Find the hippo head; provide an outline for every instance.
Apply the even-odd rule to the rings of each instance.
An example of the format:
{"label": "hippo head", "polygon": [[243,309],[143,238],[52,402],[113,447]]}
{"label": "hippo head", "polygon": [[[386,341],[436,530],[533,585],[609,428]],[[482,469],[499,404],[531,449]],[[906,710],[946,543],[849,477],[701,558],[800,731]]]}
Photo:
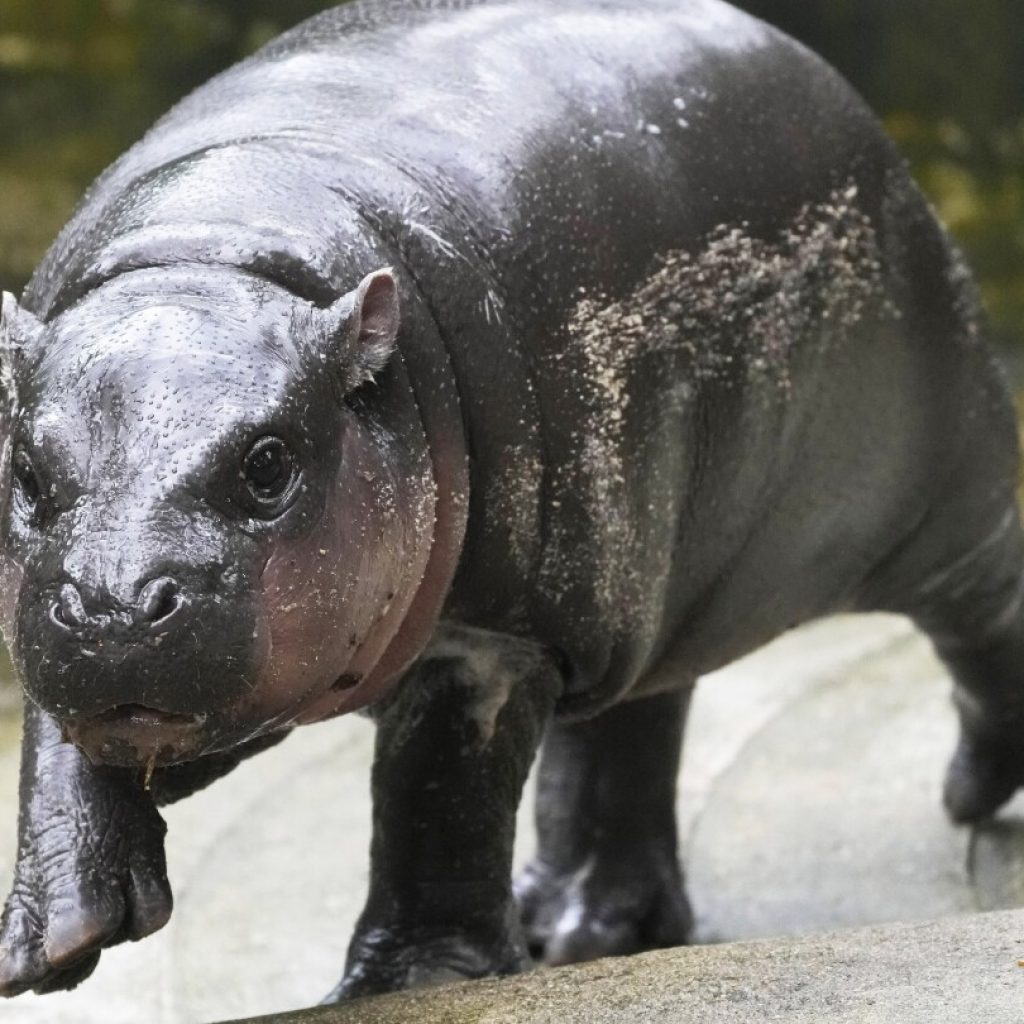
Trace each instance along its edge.
{"label": "hippo head", "polygon": [[108,281],[45,325],[5,295],[2,327],[4,421],[0,618],[28,697],[60,722],[67,736],[97,762],[135,766],[177,763],[332,710],[342,710],[393,639],[425,568],[434,498],[428,455],[395,436],[404,405],[384,380],[398,329],[398,291],[390,270],[377,271],[332,305],[320,308],[263,279],[227,268],[136,271]]}

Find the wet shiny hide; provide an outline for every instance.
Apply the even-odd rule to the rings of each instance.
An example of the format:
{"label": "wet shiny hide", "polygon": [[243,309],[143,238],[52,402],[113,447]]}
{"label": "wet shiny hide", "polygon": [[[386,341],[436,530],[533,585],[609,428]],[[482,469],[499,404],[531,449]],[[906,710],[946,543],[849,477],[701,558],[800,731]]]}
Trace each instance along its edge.
{"label": "wet shiny hide", "polygon": [[[361,709],[378,719],[370,895],[333,998],[522,969],[534,954],[556,963],[686,941],[690,922],[671,811],[687,695],[695,680],[804,621],[841,610],[895,609],[927,630],[952,671],[963,729],[944,797],[957,822],[990,815],[1024,782],[1023,544],[1014,494],[1018,455],[1014,407],[982,333],[971,277],[870,111],[833,70],[778,32],[716,0],[365,0],[323,13],[189,95],[96,182],[19,299],[5,294],[0,329],[0,621],[28,699],[17,875],[0,930],[0,992],[70,988],[91,971],[103,947],[160,928],[171,911],[156,805],[191,793],[298,726]],[[543,741],[538,856],[514,893],[509,876],[514,814],[533,754]]]}

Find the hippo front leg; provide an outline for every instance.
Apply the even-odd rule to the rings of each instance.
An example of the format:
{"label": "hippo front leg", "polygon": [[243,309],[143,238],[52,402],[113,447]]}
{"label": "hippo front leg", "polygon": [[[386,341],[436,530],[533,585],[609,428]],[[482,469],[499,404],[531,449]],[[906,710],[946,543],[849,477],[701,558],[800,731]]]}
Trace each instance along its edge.
{"label": "hippo front leg", "polygon": [[144,787],[140,771],[94,766],[72,745],[62,741],[59,729],[50,717],[30,704],[26,708],[21,771],[18,846],[13,886],[0,923],[0,995],[11,996],[33,989],[40,993],[75,987],[94,970],[102,949],[129,939],[137,940],[163,927],[171,914],[172,898],[166,872],[163,844],[165,825]]}
{"label": "hippo front leg", "polygon": [[516,811],[529,769],[562,681],[552,659],[536,647],[472,630],[450,631],[407,676],[379,718],[372,786],[374,807],[369,896],[349,949],[344,977],[327,1001],[488,975],[515,973],[530,964],[511,889],[511,867]]}

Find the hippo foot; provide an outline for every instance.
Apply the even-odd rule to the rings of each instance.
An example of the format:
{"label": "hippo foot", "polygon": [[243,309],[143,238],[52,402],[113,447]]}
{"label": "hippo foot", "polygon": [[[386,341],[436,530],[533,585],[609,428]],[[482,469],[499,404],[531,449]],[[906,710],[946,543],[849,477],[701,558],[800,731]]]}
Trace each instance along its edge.
{"label": "hippo foot", "polygon": [[0,996],[11,997],[32,989],[39,993],[72,989],[90,975],[98,963],[101,949],[129,940],[137,940],[161,928],[171,915],[172,899],[166,875],[163,847],[164,823],[148,800],[146,804],[119,803],[102,829],[84,813],[79,820],[56,820],[29,841],[20,843],[20,859],[16,867],[13,888],[0,922]]}
{"label": "hippo foot", "polygon": [[379,928],[355,938],[350,949],[345,975],[336,988],[323,1000],[324,1005],[354,998],[402,990],[430,987],[491,976],[519,973],[530,966],[530,960],[516,933],[504,934],[491,941],[481,941],[465,934],[441,936],[433,935],[418,942],[386,928]]}
{"label": "hippo foot", "polygon": [[646,850],[640,856],[597,854],[573,871],[557,871],[538,857],[517,880],[515,888],[531,954],[553,966],[686,944],[692,931],[693,916],[683,885],[680,866],[674,853]]}
{"label": "hippo foot", "polygon": [[947,771],[944,788],[944,803],[952,820],[957,823],[973,823],[989,817],[1011,798],[1017,789],[1024,785],[1024,741],[998,743],[962,735]]}

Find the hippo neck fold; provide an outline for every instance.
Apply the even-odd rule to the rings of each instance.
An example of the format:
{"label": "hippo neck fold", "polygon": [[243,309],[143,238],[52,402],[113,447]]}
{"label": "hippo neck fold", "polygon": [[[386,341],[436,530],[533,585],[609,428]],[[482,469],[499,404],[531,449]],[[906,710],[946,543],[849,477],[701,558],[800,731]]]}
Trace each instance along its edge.
{"label": "hippo neck fold", "polygon": [[[316,304],[327,305],[354,286],[372,263],[388,262],[376,255],[380,245],[358,211],[325,184],[322,162],[293,143],[289,159],[279,139],[239,139],[197,149],[161,153],[159,159],[136,166],[114,165],[96,187],[94,202],[84,204],[48,252],[26,289],[23,304],[44,320],[52,320],[98,286],[127,271],[182,266],[225,266],[259,275]],[[310,199],[321,214],[314,217],[296,195]]]}
{"label": "hippo neck fold", "polygon": [[55,294],[48,312],[50,317],[58,315],[89,292],[120,275],[134,271],[191,267],[217,267],[245,272],[261,277],[318,306],[326,306],[337,297],[340,274],[337,263],[317,240],[301,230],[278,225],[222,223],[153,225],[142,227],[114,239],[85,263]]}

